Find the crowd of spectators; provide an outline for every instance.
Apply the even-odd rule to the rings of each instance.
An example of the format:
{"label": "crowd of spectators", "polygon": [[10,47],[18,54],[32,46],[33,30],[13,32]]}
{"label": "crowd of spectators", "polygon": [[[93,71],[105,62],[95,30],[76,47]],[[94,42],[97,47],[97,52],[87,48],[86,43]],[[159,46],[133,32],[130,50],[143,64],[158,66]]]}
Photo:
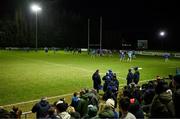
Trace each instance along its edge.
{"label": "crowd of spectators", "polygon": [[[180,73],[174,76],[170,79],[163,79],[159,76],[154,80],[149,81],[145,83],[140,86],[133,81],[124,86],[122,90],[119,90],[119,82],[117,78],[115,73],[110,70],[102,77],[103,84],[101,87],[101,78],[99,74],[99,70],[96,70],[92,77],[93,81],[96,79],[100,80],[97,85],[97,87],[95,82],[93,89],[83,89],[79,91],[81,92],[76,92],[72,95],[71,102],[68,104],[64,98],[60,99],[53,104],[49,104],[48,100],[45,98],[43,98],[37,103],[32,107],[32,112],[36,114],[36,118],[39,119],[45,118],[48,119],[90,119],[107,118],[105,119],[112,118],[117,119],[119,118],[124,119],[149,118],[180,118],[179,106],[180,92]],[[11,118],[20,118],[19,116],[22,112],[17,107],[13,107],[12,111],[8,112],[0,107],[0,118],[10,117],[11,114]],[[102,89],[103,95],[98,94]],[[6,117],[2,117],[3,114]]]}

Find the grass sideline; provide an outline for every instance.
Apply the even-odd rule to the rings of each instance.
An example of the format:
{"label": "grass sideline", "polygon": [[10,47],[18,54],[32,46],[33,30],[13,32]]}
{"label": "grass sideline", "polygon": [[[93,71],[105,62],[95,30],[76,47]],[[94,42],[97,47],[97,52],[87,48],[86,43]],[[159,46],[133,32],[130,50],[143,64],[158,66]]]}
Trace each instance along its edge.
{"label": "grass sideline", "polygon": [[180,66],[180,59],[171,58],[168,62],[164,62],[163,57],[145,56],[137,56],[137,58],[131,62],[120,62],[118,54],[116,54],[112,57],[104,56],[106,57],[97,57],[93,58],[89,56],[85,53],[79,54],[66,53],[62,51],[59,51],[54,54],[51,50],[47,55],[42,51],[35,52],[33,51],[29,52],[21,51],[0,51],[0,94],[1,96],[0,101],[0,105],[4,105],[16,103],[30,100],[39,99],[44,96],[50,97],[60,95],[71,93],[78,91],[83,88],[92,88],[92,83],[91,76],[96,69],[100,69],[101,77],[103,76],[108,69],[112,69],[116,73],[121,84],[127,83],[125,79],[123,79],[127,74],[127,70],[132,67],[137,66],[142,67],[141,74],[141,81],[151,79],[158,75],[166,77],[170,74],[175,74],[175,68]]}

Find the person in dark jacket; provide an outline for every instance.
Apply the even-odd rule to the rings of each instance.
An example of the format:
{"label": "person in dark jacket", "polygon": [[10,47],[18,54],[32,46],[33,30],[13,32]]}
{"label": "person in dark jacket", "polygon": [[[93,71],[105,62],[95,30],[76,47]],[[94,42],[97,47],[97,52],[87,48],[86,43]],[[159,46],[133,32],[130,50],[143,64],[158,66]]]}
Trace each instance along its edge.
{"label": "person in dark jacket", "polygon": [[7,110],[3,109],[3,107],[0,107],[0,119],[10,119],[10,114]]}
{"label": "person in dark jacket", "polygon": [[44,118],[47,116],[49,108],[50,108],[50,105],[46,98],[42,98],[40,102],[36,103],[33,107],[31,111],[34,113],[36,113],[36,117],[37,119]]}
{"label": "person in dark jacket", "polygon": [[95,73],[94,73],[92,77],[93,83],[93,88],[97,90],[97,93],[99,93],[99,89],[101,85],[101,79],[99,74],[99,70],[97,69]]}
{"label": "person in dark jacket", "polygon": [[173,80],[173,84],[175,88],[175,91],[173,95],[173,99],[175,108],[175,116],[176,118],[180,118],[180,106],[179,108],[180,102],[180,74],[179,74],[175,76],[174,76]]}
{"label": "person in dark jacket", "polygon": [[133,78],[134,79],[134,83],[137,85],[139,81],[140,77],[140,73],[137,66],[136,68],[135,66],[134,70],[135,70]]}
{"label": "person in dark jacket", "polygon": [[153,99],[152,104],[150,108],[150,112],[151,116],[149,117],[154,118],[174,118],[175,116],[174,103],[172,98],[172,94],[168,92],[167,93],[168,85],[166,81],[165,83],[162,79],[161,81],[159,81],[157,85],[155,90],[156,94]]}
{"label": "person in dark jacket", "polygon": [[55,107],[51,107],[48,111],[48,116],[47,114],[46,119],[59,119],[55,113]]}
{"label": "person in dark jacket", "polygon": [[135,98],[131,98],[130,101],[130,106],[128,111],[132,113],[136,118],[144,118],[144,114],[142,109],[141,108],[139,101]]}
{"label": "person in dark jacket", "polygon": [[128,72],[126,80],[127,80],[127,84],[128,86],[131,82],[132,83],[134,76],[134,74],[133,74],[131,69],[129,69]]}
{"label": "person in dark jacket", "polygon": [[80,99],[78,103],[77,110],[76,111],[80,113],[81,117],[81,118],[87,115],[88,111],[88,94],[87,96],[85,92],[83,89],[80,93]]}
{"label": "person in dark jacket", "polygon": [[136,119],[136,117],[130,112],[128,110],[130,106],[130,99],[127,97],[121,97],[121,98],[119,102],[119,106],[120,110],[119,114],[121,115],[120,119]]}
{"label": "person in dark jacket", "polygon": [[10,112],[10,117],[14,119],[19,119],[21,117],[22,111],[17,108],[19,107],[13,106],[12,110]]}

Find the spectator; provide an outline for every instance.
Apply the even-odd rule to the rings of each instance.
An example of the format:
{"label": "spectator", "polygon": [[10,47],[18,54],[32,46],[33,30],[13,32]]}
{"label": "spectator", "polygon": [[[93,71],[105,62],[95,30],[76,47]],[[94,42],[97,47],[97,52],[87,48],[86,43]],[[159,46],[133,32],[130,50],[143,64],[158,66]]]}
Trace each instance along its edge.
{"label": "spectator", "polygon": [[70,105],[67,109],[67,112],[71,115],[71,119],[80,119],[80,113],[76,111],[75,112],[75,108],[71,106]]}
{"label": "spectator", "polygon": [[173,84],[175,88],[175,91],[173,95],[173,99],[175,107],[175,116],[176,118],[180,118],[180,107],[179,109],[180,101],[180,74],[176,74],[178,75],[174,76],[173,80]]}
{"label": "spectator", "polygon": [[0,108],[0,119],[10,119],[10,113],[6,110],[1,107]]}
{"label": "spectator", "polygon": [[45,118],[47,116],[49,108],[50,108],[50,105],[48,101],[47,102],[47,98],[43,98],[40,100],[41,101],[37,103],[33,106],[32,111],[34,113],[36,113],[36,117],[37,119],[41,118]]}
{"label": "spectator", "polygon": [[130,99],[130,103],[129,112],[130,112],[137,118],[144,118],[143,110],[142,110],[139,102],[136,98],[132,98]]}
{"label": "spectator", "polygon": [[106,105],[110,106],[112,108],[110,108],[114,113],[114,118],[117,119],[119,118],[119,116],[117,112],[115,110],[116,105],[115,107],[115,101],[113,99],[109,99],[106,101]]}
{"label": "spectator", "polygon": [[127,97],[122,97],[120,100],[120,105],[119,105],[121,110],[122,116],[121,115],[120,119],[136,119],[136,118],[133,114],[128,111],[128,110],[130,106],[130,99]]}
{"label": "spectator", "polygon": [[97,94],[96,90],[93,89],[91,90],[84,95],[87,95],[88,97],[88,105],[92,105],[97,107],[98,109],[99,105],[99,98]]}
{"label": "spectator", "polygon": [[12,111],[10,111],[10,117],[14,119],[19,119],[21,117],[22,111],[18,109],[18,107],[13,106]]}
{"label": "spectator", "polygon": [[88,95],[86,95],[84,90],[83,89],[80,93],[80,98],[76,112],[77,111],[80,113],[81,117],[81,118],[85,116],[86,116],[88,109]]}
{"label": "spectator", "polygon": [[131,69],[129,69],[128,72],[126,80],[127,80],[127,85],[130,85],[128,84],[132,83],[134,77],[132,76],[134,76]]}
{"label": "spectator", "polygon": [[71,115],[67,112],[66,111],[68,107],[68,104],[61,100],[57,102],[56,107],[58,118],[63,119],[70,119],[71,117]]}
{"label": "spectator", "polygon": [[59,119],[55,113],[55,108],[54,107],[50,107],[50,109],[48,111],[48,116],[47,114],[46,119]]}
{"label": "spectator", "polygon": [[97,107],[92,105],[88,105],[88,114],[83,118],[86,119],[93,119],[97,117],[98,108]]}
{"label": "spectator", "polygon": [[99,74],[99,70],[97,69],[95,73],[94,73],[92,77],[93,83],[93,88],[97,90],[97,93],[99,93],[99,89],[101,86],[101,79]]}
{"label": "spectator", "polygon": [[175,116],[174,104],[173,101],[172,96],[171,94],[167,92],[168,88],[168,84],[165,82],[163,81],[165,80],[160,80],[162,81],[159,81],[155,90],[156,94],[153,99],[150,111],[151,116],[149,117],[156,118],[171,118]]}
{"label": "spectator", "polygon": [[140,73],[138,69],[138,67],[136,67],[134,68],[135,72],[133,78],[134,76],[134,83],[137,85],[139,81],[140,77]]}
{"label": "spectator", "polygon": [[114,73],[113,76],[112,82],[113,81],[115,86],[118,92],[119,88],[119,82],[117,78],[116,73]]}
{"label": "spectator", "polygon": [[110,105],[114,106],[112,104],[113,103],[115,102],[113,102],[110,104],[105,104],[103,109],[99,112],[98,116],[100,117],[98,118],[104,118],[102,119],[107,118],[105,119],[111,118],[115,118],[115,115]]}
{"label": "spectator", "polygon": [[76,92],[74,92],[71,102],[71,104],[69,104],[75,108],[75,110],[77,110],[78,103],[80,99],[78,96],[78,93]]}
{"label": "spectator", "polygon": [[103,87],[103,91],[106,92],[107,90],[108,85],[111,81],[111,79],[109,75],[109,72],[107,72],[105,76],[104,76],[102,80],[104,81]]}

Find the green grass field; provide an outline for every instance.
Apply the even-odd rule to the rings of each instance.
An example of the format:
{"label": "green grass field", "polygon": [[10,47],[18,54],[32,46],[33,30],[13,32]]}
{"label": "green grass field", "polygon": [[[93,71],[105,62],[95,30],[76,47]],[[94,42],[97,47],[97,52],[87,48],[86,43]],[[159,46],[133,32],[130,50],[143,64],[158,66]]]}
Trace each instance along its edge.
{"label": "green grass field", "polygon": [[120,63],[118,53],[112,57],[105,56],[103,57],[97,57],[93,58],[85,53],[74,55],[71,53],[64,53],[63,51],[59,51],[54,54],[51,50],[48,55],[44,53],[44,51],[33,52],[15,51],[0,51],[0,105],[5,105],[10,104],[37,99],[45,96],[49,97],[59,95],[73,93],[74,91],[78,91],[83,88],[92,88],[92,83],[91,76],[96,69],[99,69],[102,77],[108,69],[112,69],[117,75],[121,86],[126,83],[125,79],[127,74],[127,70],[131,67],[138,66],[142,68],[140,71],[141,77],[140,81],[149,80],[155,78],[156,75],[159,75],[166,78],[169,74],[175,74],[175,68],[180,66],[180,59],[171,59],[167,62],[164,62],[164,59],[161,57],[141,56],[137,56],[137,58],[131,62],[121,62]]}

